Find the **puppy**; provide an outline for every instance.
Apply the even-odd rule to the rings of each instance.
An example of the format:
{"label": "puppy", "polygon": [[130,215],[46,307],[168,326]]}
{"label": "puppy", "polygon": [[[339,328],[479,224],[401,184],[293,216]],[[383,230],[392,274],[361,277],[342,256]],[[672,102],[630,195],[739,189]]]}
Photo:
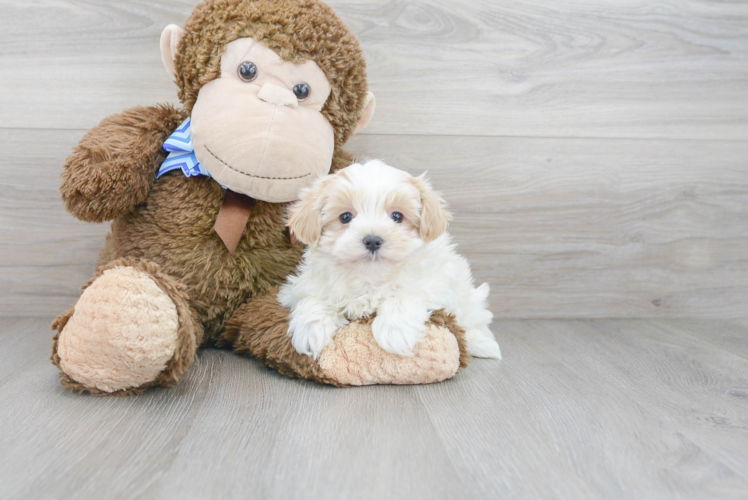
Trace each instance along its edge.
{"label": "puppy", "polygon": [[459,325],[465,329],[468,351],[475,356],[501,359],[500,348],[488,327],[493,317],[486,304],[489,288],[487,282],[475,289],[468,261],[456,253],[446,229],[451,216],[444,208],[444,202],[423,175],[417,178],[374,159],[365,164],[354,164],[322,179],[301,192],[300,199],[290,210],[289,227],[298,239],[308,246],[296,275],[290,277],[280,290],[278,297],[281,304],[290,309],[289,335],[297,352],[317,358],[339,328],[353,320],[377,313],[372,325],[373,336],[384,350],[403,356],[411,356],[413,349],[421,339],[432,311],[442,309],[454,314]]}

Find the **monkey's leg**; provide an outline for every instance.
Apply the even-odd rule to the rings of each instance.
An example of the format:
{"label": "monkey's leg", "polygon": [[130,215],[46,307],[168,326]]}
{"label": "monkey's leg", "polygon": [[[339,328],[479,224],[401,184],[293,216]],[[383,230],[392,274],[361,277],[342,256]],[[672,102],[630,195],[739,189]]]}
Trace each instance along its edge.
{"label": "monkey's leg", "polygon": [[304,378],[338,386],[351,386],[381,384],[417,384],[437,382],[450,378],[469,363],[470,356],[467,351],[463,329],[458,326],[453,317],[441,311],[433,313],[422,341],[416,346],[413,357],[403,357],[383,351],[375,341],[371,331],[371,319],[355,321],[338,331],[331,344],[325,347],[317,362],[309,356],[299,354],[295,351],[287,334],[288,324],[288,311],[280,306],[274,294],[253,298],[238,309],[227,325],[224,339],[232,344],[235,352],[255,357],[263,363],[288,376]]}
{"label": "monkey's leg", "polygon": [[108,394],[122,395],[140,393],[145,388],[158,385],[167,386],[175,384],[193,362],[202,334],[202,327],[196,320],[188,304],[188,298],[177,281],[159,270],[155,263],[130,259],[119,259],[102,268],[86,286],[74,309],[59,316],[51,326],[58,332],[54,339],[52,362],[61,369],[62,384],[69,390],[99,395]]}

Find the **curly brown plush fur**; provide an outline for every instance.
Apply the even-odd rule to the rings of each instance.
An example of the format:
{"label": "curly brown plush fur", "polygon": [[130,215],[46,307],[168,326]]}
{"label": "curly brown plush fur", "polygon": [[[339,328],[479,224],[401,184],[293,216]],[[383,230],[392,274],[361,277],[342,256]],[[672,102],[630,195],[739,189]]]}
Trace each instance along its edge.
{"label": "curly brown plush fur", "polygon": [[[322,111],[335,131],[335,147],[331,172],[349,165],[354,159],[341,148],[354,130],[363,110],[367,90],[364,60],[357,40],[328,6],[317,0],[206,0],[197,6],[186,22],[175,63],[179,94],[185,110],[166,105],[134,108],[107,118],[87,133],[65,163],[61,191],[66,208],[79,219],[95,222],[112,220],[111,231],[99,256],[97,276],[113,266],[132,266],[145,273],[171,298],[177,308],[180,323],[176,355],[156,379],[139,387],[116,390],[115,395],[135,394],[152,385],[173,385],[190,366],[198,346],[207,344],[231,346],[238,352],[252,354],[283,373],[335,384],[313,361],[296,353],[285,335],[286,313],[273,298],[263,298],[295,270],[304,248],[292,245],[286,227],[286,205],[256,201],[234,256],[230,254],[213,228],[225,192],[218,183],[208,177],[186,177],[178,170],[156,179],[156,173],[165,156],[161,145],[187,116],[195,103],[201,87],[219,75],[220,58],[227,44],[240,37],[254,37],[289,61],[313,60],[325,72],[333,89]],[[57,331],[52,359],[60,367],[56,341],[75,311],[69,311],[59,316],[52,327]],[[62,384],[70,390],[105,395],[103,390],[83,385],[62,373]],[[461,358],[467,354],[460,329],[437,318],[457,336]],[[233,315],[229,330],[224,328]]]}
{"label": "curly brown plush fur", "polygon": [[143,259],[158,264],[163,271],[184,285],[195,313],[205,327],[206,341],[215,341],[232,313],[250,297],[261,294],[283,282],[300,261],[302,246],[291,246],[285,224],[286,205],[256,201],[246,229],[233,258],[212,229],[223,198],[223,191],[217,183],[206,177],[188,178],[179,172],[169,173],[156,181],[156,173],[165,156],[161,145],[188,115],[201,86],[219,75],[220,57],[228,43],[240,37],[254,36],[287,60],[313,59],[327,73],[333,89],[323,110],[336,132],[336,147],[331,171],[345,167],[354,159],[340,147],[353,130],[362,110],[366,93],[365,63],[357,40],[327,5],[315,0],[207,0],[197,6],[186,22],[176,62],[177,78],[185,111],[167,105],[134,108],[108,118],[88,132],[65,163],[61,191],[66,207],[79,219],[96,222],[115,219],[99,258],[98,269],[119,258]]}
{"label": "curly brown plush fur", "polygon": [[325,376],[317,363],[309,356],[298,354],[293,347],[287,334],[288,322],[288,312],[279,306],[273,293],[253,300],[241,307],[227,325],[224,339],[236,353],[253,356],[265,364],[288,376],[311,379],[334,385],[341,385]]}
{"label": "curly brown plush fur", "polygon": [[202,85],[220,76],[220,58],[229,42],[244,37],[252,37],[274,51],[283,59],[291,62],[314,61],[325,73],[333,88],[322,113],[334,127],[336,147],[344,144],[354,131],[362,112],[367,90],[366,66],[359,42],[329,6],[316,0],[207,0],[196,7],[184,26],[184,36],[180,42],[175,63],[177,74],[176,82],[180,90],[179,96],[188,112],[192,109]]}
{"label": "curly brown plush fur", "polygon": [[129,213],[139,204],[145,202],[156,178],[156,172],[166,156],[162,144],[188,114],[169,105],[149,107],[136,107],[105,119],[96,127],[87,132],[66,160],[62,175],[61,195],[67,210],[80,219],[89,222],[101,222],[114,219]]}

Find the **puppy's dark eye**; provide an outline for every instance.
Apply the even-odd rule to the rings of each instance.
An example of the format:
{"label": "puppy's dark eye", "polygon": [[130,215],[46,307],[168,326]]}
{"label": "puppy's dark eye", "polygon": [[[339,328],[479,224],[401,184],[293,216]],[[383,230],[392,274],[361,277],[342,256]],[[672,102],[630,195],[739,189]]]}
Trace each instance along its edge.
{"label": "puppy's dark eye", "polygon": [[346,213],[341,214],[339,218],[340,222],[344,224],[348,224],[353,219],[353,215],[349,212],[344,212]]}
{"label": "puppy's dark eye", "polygon": [[250,82],[256,79],[258,75],[258,70],[257,66],[253,62],[245,61],[240,64],[238,68],[238,74],[241,79],[246,82]]}
{"label": "puppy's dark eye", "polygon": [[305,100],[310,94],[310,89],[308,85],[304,83],[300,83],[293,88],[293,92],[296,96],[299,101]]}
{"label": "puppy's dark eye", "polygon": [[399,212],[393,212],[391,215],[391,219],[397,223],[402,223],[404,219],[404,216]]}

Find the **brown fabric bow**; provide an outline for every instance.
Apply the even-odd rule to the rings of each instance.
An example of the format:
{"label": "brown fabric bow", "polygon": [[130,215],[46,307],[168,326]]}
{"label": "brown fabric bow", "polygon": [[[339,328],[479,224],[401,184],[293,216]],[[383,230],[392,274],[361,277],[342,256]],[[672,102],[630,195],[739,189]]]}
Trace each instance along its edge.
{"label": "brown fabric bow", "polygon": [[[220,209],[213,228],[224,243],[229,252],[233,256],[240,241],[254,205],[254,200],[250,197],[227,189]],[[291,245],[295,245],[298,241],[291,231],[289,234]]]}
{"label": "brown fabric bow", "polygon": [[213,229],[218,235],[224,243],[231,255],[234,255],[239,242],[245,229],[252,209],[254,205],[254,200],[248,196],[227,189]]}

